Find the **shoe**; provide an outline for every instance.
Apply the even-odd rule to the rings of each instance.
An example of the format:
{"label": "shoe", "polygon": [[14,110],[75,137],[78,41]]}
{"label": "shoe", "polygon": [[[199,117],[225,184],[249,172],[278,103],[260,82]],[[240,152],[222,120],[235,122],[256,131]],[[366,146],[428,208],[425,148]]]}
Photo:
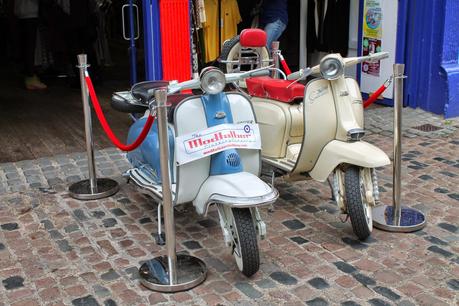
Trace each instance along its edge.
{"label": "shoe", "polygon": [[39,78],[35,75],[34,76],[25,78],[25,86],[27,90],[43,90],[47,89],[47,88],[46,84],[42,83]]}

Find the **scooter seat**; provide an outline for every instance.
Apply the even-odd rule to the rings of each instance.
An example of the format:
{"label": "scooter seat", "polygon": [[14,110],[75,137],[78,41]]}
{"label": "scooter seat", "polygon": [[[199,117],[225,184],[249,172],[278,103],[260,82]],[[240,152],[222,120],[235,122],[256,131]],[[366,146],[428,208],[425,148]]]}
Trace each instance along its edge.
{"label": "scooter seat", "polygon": [[154,97],[154,93],[156,89],[163,87],[167,87],[169,85],[169,81],[155,80],[153,81],[147,81],[134,84],[131,89],[132,96],[143,103],[146,104]]}
{"label": "scooter seat", "polygon": [[[111,102],[111,106],[116,110],[121,112],[130,113],[144,113],[148,108],[147,104],[134,98],[131,92],[126,91],[124,92],[117,92],[113,94]],[[172,123],[175,109],[178,104],[187,97],[192,96],[191,94],[173,94],[168,96],[167,100],[168,106],[167,113],[168,121]]]}
{"label": "scooter seat", "polygon": [[266,32],[260,29],[245,29],[241,31],[240,36],[240,45],[244,48],[254,48],[265,47],[267,42],[267,36]]}
{"label": "scooter seat", "polygon": [[[246,79],[247,88],[249,93],[249,95],[262,98],[266,98],[286,103],[291,103],[298,99],[303,99],[305,87],[304,85],[298,83],[292,84],[293,81],[290,80],[274,79],[270,77],[258,77]],[[290,86],[288,85],[293,84]]]}

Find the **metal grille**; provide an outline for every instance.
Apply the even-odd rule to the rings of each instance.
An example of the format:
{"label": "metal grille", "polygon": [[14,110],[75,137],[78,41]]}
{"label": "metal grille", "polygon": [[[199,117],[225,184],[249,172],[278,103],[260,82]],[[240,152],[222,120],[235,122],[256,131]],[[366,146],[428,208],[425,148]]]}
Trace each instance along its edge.
{"label": "metal grille", "polygon": [[415,129],[425,132],[431,132],[443,129],[441,127],[435,126],[431,124],[423,124],[423,125],[412,127]]}
{"label": "metal grille", "polygon": [[232,167],[238,167],[240,164],[240,160],[239,155],[235,153],[232,153],[228,155],[226,159],[227,164],[231,166]]}

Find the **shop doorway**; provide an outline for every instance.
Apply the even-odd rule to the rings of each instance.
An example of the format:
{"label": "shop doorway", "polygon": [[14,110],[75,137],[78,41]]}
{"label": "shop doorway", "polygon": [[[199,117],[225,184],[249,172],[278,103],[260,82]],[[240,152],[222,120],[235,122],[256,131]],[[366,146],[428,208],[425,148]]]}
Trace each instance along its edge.
{"label": "shop doorway", "polygon": [[[58,37],[63,33],[55,33],[60,27],[64,27],[61,20],[52,21],[52,16],[38,16],[37,42],[34,58],[34,72],[48,88],[44,90],[33,90],[25,88],[24,59],[21,53],[22,37],[18,35],[18,18],[11,15],[11,9],[6,1],[0,1],[0,25],[9,31],[1,31],[0,44],[0,55],[7,59],[0,68],[0,162],[12,162],[84,151],[84,128],[80,86],[77,71],[74,67],[75,62],[70,58],[74,56],[68,45],[77,33],[70,31],[66,32],[64,37]],[[122,139],[126,138],[130,120],[126,114],[118,113],[110,108],[109,102],[112,92],[130,88],[130,72],[128,51],[129,42],[124,39],[122,33],[122,3],[115,1],[93,0],[97,7],[97,17],[94,26],[97,36],[92,43],[95,55],[88,59],[92,67],[92,75],[101,104],[114,131]],[[93,116],[94,141],[96,149],[112,146],[110,142],[102,131],[96,117]],[[138,46],[137,67],[143,67],[143,47],[141,38],[136,42]],[[144,79],[143,69],[138,69],[138,79]]]}

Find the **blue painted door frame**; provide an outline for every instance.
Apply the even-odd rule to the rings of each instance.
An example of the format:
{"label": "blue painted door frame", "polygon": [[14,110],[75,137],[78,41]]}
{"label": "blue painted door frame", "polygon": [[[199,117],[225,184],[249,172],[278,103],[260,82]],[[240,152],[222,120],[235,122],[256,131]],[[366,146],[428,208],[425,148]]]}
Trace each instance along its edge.
{"label": "blue painted door frame", "polygon": [[447,117],[459,116],[459,67],[458,63],[459,45],[459,0],[438,0],[434,1],[420,0],[399,0],[406,13],[406,21],[403,25],[406,39],[400,43],[405,43],[404,48],[397,53],[406,65],[406,74],[408,78],[406,82],[405,99],[407,105],[414,108],[419,107],[427,111],[439,114],[443,114]]}
{"label": "blue painted door frame", "polygon": [[146,80],[162,80],[161,49],[160,39],[161,41],[159,22],[159,0],[142,0],[143,15],[144,41],[145,76]]}

